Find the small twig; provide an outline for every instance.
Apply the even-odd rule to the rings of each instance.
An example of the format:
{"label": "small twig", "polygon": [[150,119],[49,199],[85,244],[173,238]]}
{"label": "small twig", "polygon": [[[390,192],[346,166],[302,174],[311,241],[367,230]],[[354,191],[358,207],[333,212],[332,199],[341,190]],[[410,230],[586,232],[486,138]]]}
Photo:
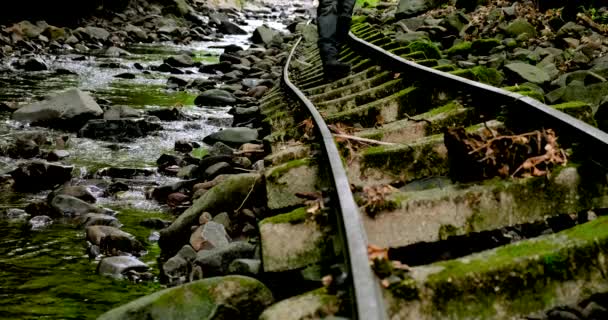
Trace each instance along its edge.
{"label": "small twig", "polygon": [[343,134],[335,134],[334,132],[333,136],[338,138],[342,138],[355,141],[367,143],[381,145],[392,146],[399,145],[395,143],[386,142],[370,139],[355,136]]}
{"label": "small twig", "polygon": [[236,212],[240,211],[252,193],[254,189],[257,182],[258,177],[256,177],[253,183],[251,188],[243,201],[240,205],[234,212]]}

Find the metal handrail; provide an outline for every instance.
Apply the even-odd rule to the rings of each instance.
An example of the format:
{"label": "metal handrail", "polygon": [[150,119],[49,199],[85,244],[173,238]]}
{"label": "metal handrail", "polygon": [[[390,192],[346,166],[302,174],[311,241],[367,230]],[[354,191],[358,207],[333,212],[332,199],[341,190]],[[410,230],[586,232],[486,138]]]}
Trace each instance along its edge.
{"label": "metal handrail", "polygon": [[322,138],[322,144],[330,166],[341,214],[338,218],[340,227],[346,244],[346,258],[350,268],[350,277],[353,284],[355,311],[354,317],[361,320],[381,320],[388,319],[381,290],[377,280],[370,267],[367,252],[367,238],[358,207],[354,201],[347,175],[333,137],[323,118],[316,108],[296,86],[289,80],[289,66],[296,49],[302,40],[301,36],[293,47],[288,58],[283,71],[283,82],[295,95],[308,110]]}

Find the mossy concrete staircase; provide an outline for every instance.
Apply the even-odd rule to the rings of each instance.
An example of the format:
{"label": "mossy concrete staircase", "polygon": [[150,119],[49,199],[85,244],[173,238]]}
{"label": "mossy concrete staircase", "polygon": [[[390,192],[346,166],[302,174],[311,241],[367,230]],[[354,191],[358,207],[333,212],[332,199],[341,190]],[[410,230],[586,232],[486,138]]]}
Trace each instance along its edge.
{"label": "mossy concrete staircase", "polygon": [[[342,50],[342,60],[354,65],[350,76],[332,83],[323,81],[318,52],[313,43],[299,51],[298,60],[310,66],[297,68],[290,76],[316,106],[329,124],[347,131],[348,138],[337,138],[352,185],[359,190],[365,187],[390,184],[396,186],[373,216],[366,213],[366,202],[357,195],[370,244],[391,248],[407,248],[426,243],[448,244],[451,239],[553,219],[562,215],[580,215],[586,217],[575,227],[556,233],[559,229],[547,230],[548,235],[523,240],[482,252],[471,251],[453,259],[412,267],[405,280],[385,292],[390,319],[512,319],[584,298],[592,293],[608,290],[606,252],[608,241],[608,220],[586,212],[608,207],[605,173],[593,174],[595,168],[584,162],[573,161],[566,166],[555,169],[549,176],[511,179],[494,179],[468,184],[455,184],[440,178],[449,174],[449,161],[441,132],[444,127],[463,126],[470,132],[509,127],[498,120],[498,113],[491,108],[485,108],[464,93],[422,82],[381,66],[373,57],[361,56],[348,46]],[[275,215],[260,222],[263,264],[266,272],[298,270],[320,263],[332,254],[329,229],[316,221],[303,195],[310,195],[328,186],[323,160],[308,139],[315,133],[308,127],[301,107],[278,87],[262,100],[261,109],[273,133],[265,138],[274,151],[266,160],[266,173],[268,202]],[[351,30],[358,36],[406,58],[434,68],[476,80],[492,83],[496,73],[490,68],[460,69],[439,59],[445,55],[429,42],[419,42],[401,47],[368,24],[357,24]],[[576,102],[553,107],[591,124],[595,124],[588,104]],[[530,89],[522,87],[506,89],[534,96]]]}

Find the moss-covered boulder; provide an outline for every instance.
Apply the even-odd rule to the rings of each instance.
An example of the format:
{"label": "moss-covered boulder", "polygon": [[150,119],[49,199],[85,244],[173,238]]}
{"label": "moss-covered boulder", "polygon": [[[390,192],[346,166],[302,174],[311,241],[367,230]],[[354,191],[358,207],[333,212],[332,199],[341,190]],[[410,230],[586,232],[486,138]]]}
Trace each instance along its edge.
{"label": "moss-covered boulder", "polygon": [[264,308],[272,303],[273,299],[272,294],[268,288],[255,279],[241,276],[228,276],[204,279],[180,286],[163,290],[136,300],[112,310],[100,316],[97,320],[175,320],[228,319],[257,319]]}
{"label": "moss-covered boulder", "polygon": [[518,18],[506,26],[505,31],[508,35],[513,37],[517,37],[525,33],[531,36],[536,36],[536,29],[527,19],[523,18]]}
{"label": "moss-covered boulder", "polygon": [[464,41],[459,43],[455,44],[447,50],[446,49],[446,53],[448,56],[452,56],[459,55],[464,56],[468,55],[471,51],[472,42],[468,41]]}
{"label": "moss-covered boulder", "polygon": [[219,184],[215,186],[194,202],[192,206],[178,217],[169,227],[160,231],[160,237],[159,244],[162,249],[172,254],[184,245],[188,243],[191,233],[191,227],[199,224],[199,216],[204,212],[209,212],[215,214],[222,212],[226,212],[230,213],[239,208],[246,198],[250,200],[260,198],[260,194],[263,194],[263,188],[262,177],[258,174],[248,173],[229,176]]}
{"label": "moss-covered boulder", "polygon": [[526,63],[519,62],[509,63],[510,64],[505,65],[505,68],[509,73],[516,81],[523,82],[530,82],[536,84],[543,84],[550,81],[550,76],[544,70],[540,68]]}
{"label": "moss-covered boulder", "polygon": [[260,317],[260,320],[299,320],[317,318],[321,318],[333,315],[339,311],[340,301],[337,296],[329,294],[326,289],[319,289],[304,294],[281,301],[273,305],[264,311]]}

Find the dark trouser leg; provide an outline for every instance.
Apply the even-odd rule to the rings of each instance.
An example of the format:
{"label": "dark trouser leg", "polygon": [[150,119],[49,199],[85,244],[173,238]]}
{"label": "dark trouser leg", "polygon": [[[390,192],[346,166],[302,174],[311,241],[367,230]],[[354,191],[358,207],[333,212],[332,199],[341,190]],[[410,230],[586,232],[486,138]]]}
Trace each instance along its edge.
{"label": "dark trouser leg", "polygon": [[338,21],[338,0],[319,0],[319,5],[317,11],[317,18],[319,39],[318,44],[321,57],[324,64],[331,61],[335,61],[337,57],[336,29]]}
{"label": "dark trouser leg", "polygon": [[352,15],[355,3],[356,0],[338,0],[338,17],[336,31],[336,37],[338,44],[338,49],[340,45],[345,43],[349,33],[351,24]]}

